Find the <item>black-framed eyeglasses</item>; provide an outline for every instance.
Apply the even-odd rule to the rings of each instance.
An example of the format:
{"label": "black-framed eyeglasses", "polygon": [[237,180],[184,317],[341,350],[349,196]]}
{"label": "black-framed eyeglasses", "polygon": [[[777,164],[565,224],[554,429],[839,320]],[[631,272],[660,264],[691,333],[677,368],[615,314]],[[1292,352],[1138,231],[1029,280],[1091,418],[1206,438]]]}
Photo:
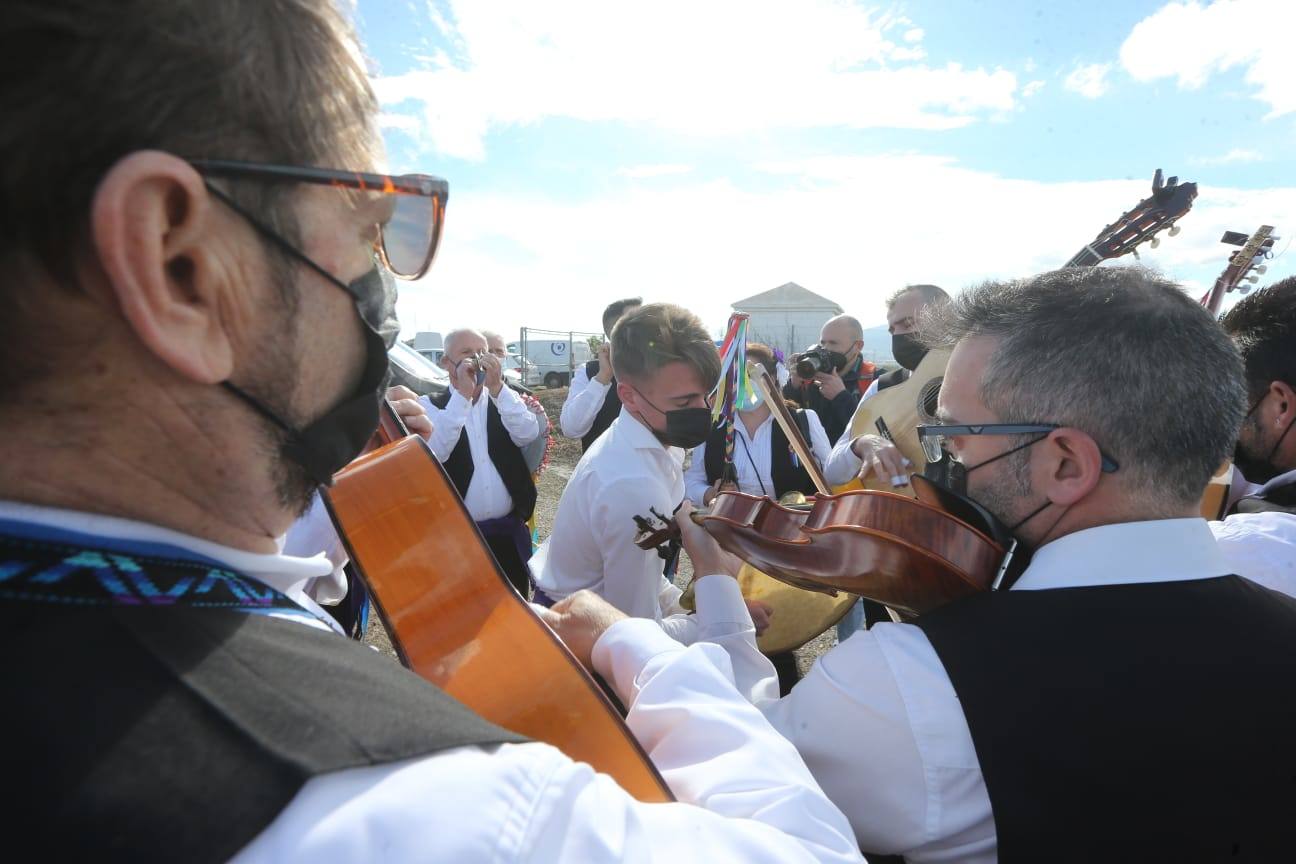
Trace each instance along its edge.
{"label": "black-framed eyeglasses", "polygon": [[[947,440],[952,437],[982,435],[1019,435],[1040,434],[1041,440],[1054,430],[1062,427],[1057,424],[1026,424],[995,423],[991,424],[934,424],[917,426],[917,434],[925,456],[929,462],[939,462],[947,450]],[[1120,464],[1106,454],[1102,454],[1102,469],[1105,474],[1117,471]]]}
{"label": "black-framed eyeglasses", "polygon": [[435,255],[444,223],[449,183],[444,179],[422,174],[395,175],[377,174],[331,169],[209,159],[188,160],[199,172],[208,177],[249,178],[272,182],[304,182],[395,196],[391,218],[381,226],[377,249],[383,264],[397,277],[409,280],[418,279],[427,272]]}

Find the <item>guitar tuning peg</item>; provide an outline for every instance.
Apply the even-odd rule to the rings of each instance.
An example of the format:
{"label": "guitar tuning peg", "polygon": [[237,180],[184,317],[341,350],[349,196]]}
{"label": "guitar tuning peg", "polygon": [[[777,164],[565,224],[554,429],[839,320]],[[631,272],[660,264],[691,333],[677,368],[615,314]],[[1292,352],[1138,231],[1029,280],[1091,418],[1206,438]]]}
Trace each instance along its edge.
{"label": "guitar tuning peg", "polygon": [[1160,237],[1152,237],[1149,244],[1151,248],[1155,249],[1159,247],[1160,243]]}
{"label": "guitar tuning peg", "polygon": [[1181,229],[1176,225],[1172,225],[1167,232],[1169,237],[1173,237],[1179,234]]}
{"label": "guitar tuning peg", "polygon": [[1255,267],[1255,272],[1259,274],[1263,274],[1267,272],[1267,265],[1262,264]]}
{"label": "guitar tuning peg", "polygon": [[1248,277],[1243,281],[1253,284],[1257,283],[1259,280],[1259,276],[1253,275]]}
{"label": "guitar tuning peg", "polygon": [[1247,295],[1251,290],[1251,285],[1242,285],[1235,289],[1239,294],[1243,295]]}

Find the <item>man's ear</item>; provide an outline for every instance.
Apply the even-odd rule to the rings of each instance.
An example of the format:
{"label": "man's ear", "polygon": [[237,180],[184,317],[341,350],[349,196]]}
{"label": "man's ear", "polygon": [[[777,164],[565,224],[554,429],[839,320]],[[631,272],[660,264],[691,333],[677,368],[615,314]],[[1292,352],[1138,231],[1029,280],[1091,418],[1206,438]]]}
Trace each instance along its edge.
{"label": "man's ear", "polygon": [[152,353],[178,373],[195,381],[214,383],[227,379],[232,372],[234,351],[221,314],[225,277],[236,268],[215,266],[217,244],[222,242],[219,227],[213,223],[213,203],[201,177],[192,166],[175,156],[157,151],[136,151],[113,164],[96,189],[90,209],[91,239],[108,285],[123,315],[138,338]]}
{"label": "man's ear", "polygon": [[1097,485],[1102,475],[1102,454],[1097,444],[1088,434],[1071,427],[1060,427],[1036,445],[1044,460],[1043,491],[1053,503],[1067,505],[1073,504],[1087,496]]}
{"label": "man's ear", "polygon": [[1296,392],[1290,384],[1281,380],[1275,380],[1270,383],[1269,391],[1266,395],[1270,397],[1277,397],[1272,400],[1276,426],[1284,427],[1292,422],[1292,416],[1296,411]]}

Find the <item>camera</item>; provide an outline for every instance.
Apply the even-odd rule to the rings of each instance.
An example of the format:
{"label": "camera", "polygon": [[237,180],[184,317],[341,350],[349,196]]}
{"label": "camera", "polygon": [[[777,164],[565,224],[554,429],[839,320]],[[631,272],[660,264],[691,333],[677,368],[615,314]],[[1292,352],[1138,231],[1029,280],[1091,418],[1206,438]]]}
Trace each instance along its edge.
{"label": "camera", "polygon": [[843,369],[847,360],[844,355],[821,346],[813,346],[802,353],[794,356],[794,367],[797,375],[803,379],[812,379],[817,373],[826,372]]}

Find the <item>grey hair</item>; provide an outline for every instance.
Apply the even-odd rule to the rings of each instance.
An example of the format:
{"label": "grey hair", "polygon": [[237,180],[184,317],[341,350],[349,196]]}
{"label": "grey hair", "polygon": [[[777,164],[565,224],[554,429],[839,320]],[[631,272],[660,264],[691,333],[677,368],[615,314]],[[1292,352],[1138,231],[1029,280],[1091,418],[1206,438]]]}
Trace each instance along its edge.
{"label": "grey hair", "polygon": [[900,299],[912,293],[918,293],[922,296],[924,304],[928,304],[934,301],[946,302],[951,298],[946,291],[938,286],[931,284],[913,284],[905,286],[894,293],[884,302],[888,313]]}
{"label": "grey hair", "polygon": [[931,311],[924,321],[923,340],[933,347],[953,347],[959,340],[982,336],[998,341],[979,388],[982,402],[1004,422],[1059,424],[1085,430],[1120,466],[1117,476],[1135,501],[1165,516],[1198,501],[1208,480],[1231,453],[1244,412],[1243,368],[1239,352],[1217,322],[1176,284],[1140,266],[1058,269],[1029,279],[981,284]]}

